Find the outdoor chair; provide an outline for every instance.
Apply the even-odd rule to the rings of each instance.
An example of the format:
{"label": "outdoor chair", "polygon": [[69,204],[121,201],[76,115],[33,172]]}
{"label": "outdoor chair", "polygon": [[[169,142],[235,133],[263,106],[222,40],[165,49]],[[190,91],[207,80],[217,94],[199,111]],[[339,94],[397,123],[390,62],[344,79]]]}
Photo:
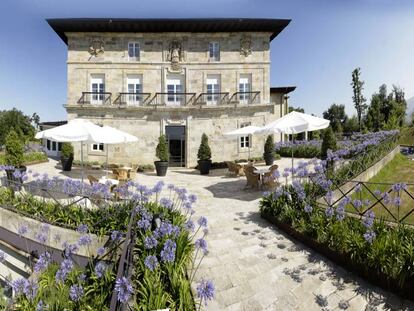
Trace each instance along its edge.
{"label": "outdoor chair", "polygon": [[246,165],[248,166],[244,166],[244,171],[247,181],[246,188],[249,187],[256,189],[260,188],[259,187],[259,185],[260,175],[253,172],[257,169],[255,167],[251,165]]}
{"label": "outdoor chair", "polygon": [[94,183],[98,183],[99,181],[97,178],[91,175],[87,175],[87,178],[92,186]]}
{"label": "outdoor chair", "polygon": [[269,172],[264,174],[263,177],[263,185],[266,190],[273,190],[279,186],[280,184],[275,176],[276,175],[274,175],[278,168],[278,165],[273,165],[269,168]]}
{"label": "outdoor chair", "polygon": [[243,166],[232,161],[225,161],[225,162],[227,165],[228,169],[228,173],[229,175],[242,176],[244,175]]}

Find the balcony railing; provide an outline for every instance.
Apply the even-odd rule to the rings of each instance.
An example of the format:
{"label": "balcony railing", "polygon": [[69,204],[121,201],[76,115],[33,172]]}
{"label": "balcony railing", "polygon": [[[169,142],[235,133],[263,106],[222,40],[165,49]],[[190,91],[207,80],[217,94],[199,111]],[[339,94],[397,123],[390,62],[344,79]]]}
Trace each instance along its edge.
{"label": "balcony railing", "polygon": [[194,101],[196,94],[197,93],[174,93],[160,92],[155,94],[155,95],[148,104],[151,106],[186,106],[191,105]]}
{"label": "balcony railing", "polygon": [[237,92],[232,95],[229,102],[232,104],[247,104],[249,105],[254,104],[258,104],[260,101],[260,91],[252,91],[250,92]]}
{"label": "balcony railing", "polygon": [[118,97],[114,100],[114,104],[130,106],[146,106],[150,100],[151,94],[152,93],[135,93],[121,92],[123,93],[119,93]]}
{"label": "balcony railing", "polygon": [[100,105],[104,105],[111,104],[111,99],[112,93],[108,92],[82,92],[82,97],[78,100],[78,104],[83,104]]}
{"label": "balcony railing", "polygon": [[197,105],[205,105],[209,106],[222,105],[228,104],[229,98],[229,93],[227,92],[219,92],[215,93],[202,93],[195,99],[194,104]]}

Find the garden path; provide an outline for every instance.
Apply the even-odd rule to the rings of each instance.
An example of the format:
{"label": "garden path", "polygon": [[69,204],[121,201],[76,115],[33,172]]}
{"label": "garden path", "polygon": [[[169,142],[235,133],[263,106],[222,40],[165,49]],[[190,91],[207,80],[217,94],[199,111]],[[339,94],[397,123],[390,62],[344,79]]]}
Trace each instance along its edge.
{"label": "garden path", "polygon": [[[209,222],[209,233],[207,238],[209,253],[204,259],[195,277],[194,286],[197,281],[204,277],[214,281],[216,290],[215,300],[209,303],[205,310],[284,310],[366,310],[414,310],[414,304],[402,300],[396,296],[371,285],[336,265],[299,243],[260,218],[258,205],[261,192],[243,190],[245,183],[244,178],[227,177],[224,170],[213,170],[209,176],[200,176],[196,170],[170,168],[166,177],[158,177],[153,174],[137,174],[137,182],[148,185],[153,185],[159,180],[186,188],[189,192],[197,195],[196,216],[205,215]],[[55,168],[55,161],[32,166],[33,171],[46,172],[50,175],[58,175],[60,171]],[[290,158],[276,161],[281,169],[290,166]]]}

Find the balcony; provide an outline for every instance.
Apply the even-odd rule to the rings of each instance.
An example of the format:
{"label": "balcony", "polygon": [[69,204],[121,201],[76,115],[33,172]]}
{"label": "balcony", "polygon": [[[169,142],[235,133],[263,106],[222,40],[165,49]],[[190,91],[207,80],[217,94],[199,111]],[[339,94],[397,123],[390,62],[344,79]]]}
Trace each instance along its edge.
{"label": "balcony", "polygon": [[111,92],[82,92],[82,95],[77,102],[77,104],[85,105],[113,107],[195,107],[207,107],[240,106],[256,105],[260,104],[260,91],[253,91],[251,92],[238,92],[234,93],[230,96],[230,92],[204,93],[178,93],[158,92],[152,95],[154,93],[133,93],[123,92],[119,93],[113,101]]}
{"label": "balcony", "polygon": [[142,106],[146,106],[150,100],[151,94],[152,93],[130,93],[124,92],[126,93],[119,93],[118,97],[114,100],[114,104],[120,105],[123,106],[138,106],[136,107]]}
{"label": "balcony", "polygon": [[82,96],[81,97],[78,101],[77,103],[82,105],[86,104],[95,105],[110,105],[111,103],[111,99],[112,93],[108,92],[82,92]]}
{"label": "balcony", "polygon": [[258,91],[253,91],[249,92],[237,92],[232,95],[229,101],[230,104],[234,104],[239,105],[239,104],[244,105],[252,105],[259,104],[260,102],[260,92]]}
{"label": "balcony", "polygon": [[158,93],[155,93],[155,95],[151,100],[148,105],[151,106],[158,106],[179,107],[187,106],[191,105],[194,101],[196,94],[197,93],[173,93],[162,92]]}
{"label": "balcony", "polygon": [[227,92],[220,92],[218,93],[201,93],[195,100],[194,104],[197,105],[204,105],[211,106],[220,105],[224,105],[228,104],[229,100],[229,93]]}

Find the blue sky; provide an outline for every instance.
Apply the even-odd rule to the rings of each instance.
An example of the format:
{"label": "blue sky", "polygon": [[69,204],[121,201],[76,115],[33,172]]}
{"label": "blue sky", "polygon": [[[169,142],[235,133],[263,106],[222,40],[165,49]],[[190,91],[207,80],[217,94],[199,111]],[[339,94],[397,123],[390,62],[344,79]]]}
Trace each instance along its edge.
{"label": "blue sky", "polygon": [[29,114],[37,111],[42,121],[67,119],[63,106],[66,100],[66,47],[44,20],[49,17],[245,17],[290,18],[293,22],[271,43],[271,86],[297,85],[297,90],[291,94],[291,105],[303,107],[307,112],[319,115],[332,103],[345,104],[348,114],[354,113],[352,102],[351,73],[355,67],[361,67],[365,88],[364,95],[369,99],[382,83],[399,85],[406,91],[406,98],[414,97],[414,2],[407,0],[202,0],[176,0],[172,1],[150,0],[116,0],[111,1],[79,0],[0,0],[0,109],[18,108]]}

